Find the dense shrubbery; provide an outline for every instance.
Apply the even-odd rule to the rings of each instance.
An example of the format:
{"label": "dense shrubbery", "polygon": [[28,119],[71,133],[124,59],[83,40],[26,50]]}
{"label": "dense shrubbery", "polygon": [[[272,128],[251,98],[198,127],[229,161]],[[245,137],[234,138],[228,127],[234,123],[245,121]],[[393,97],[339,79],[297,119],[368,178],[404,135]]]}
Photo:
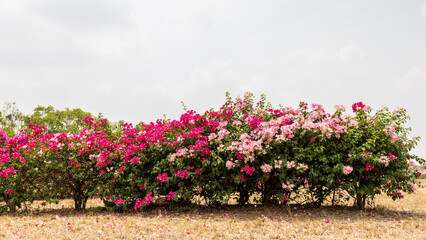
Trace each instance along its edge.
{"label": "dense shrubbery", "polygon": [[179,120],[159,120],[154,123],[136,125],[122,124],[122,130],[117,130],[105,120],[87,117],[83,120],[87,127],[77,133],[45,133],[46,127],[29,124],[29,129],[11,138],[0,128],[0,201],[6,202],[6,207],[12,210],[26,201],[41,200],[56,202],[62,198],[74,198],[76,210],[84,209],[87,198],[101,197],[107,207],[114,210],[139,209],[145,205],[170,203],[181,204],[201,199],[210,205],[227,203],[232,196],[237,196],[239,204],[246,204],[250,196],[257,196],[260,204],[281,204],[296,198],[305,198],[306,204],[323,205],[326,198],[331,197],[334,205],[335,196],[345,191],[354,200],[357,207],[364,208],[367,199],[384,192],[394,199],[403,198],[403,192],[413,193],[416,188],[415,181],[421,174],[414,166],[414,160],[423,165],[424,160],[409,153],[420,138],[406,139],[410,129],[403,126],[408,117],[403,108],[391,112],[386,107],[373,114],[370,107],[359,102],[352,105],[353,115],[344,115],[345,107],[338,105],[334,114],[327,113],[320,104],[312,104],[310,111],[303,101],[296,110],[290,107],[273,109],[263,96],[256,104],[253,95],[248,93],[242,98],[230,99],[217,111],[208,111],[201,115],[191,111],[184,113]]}

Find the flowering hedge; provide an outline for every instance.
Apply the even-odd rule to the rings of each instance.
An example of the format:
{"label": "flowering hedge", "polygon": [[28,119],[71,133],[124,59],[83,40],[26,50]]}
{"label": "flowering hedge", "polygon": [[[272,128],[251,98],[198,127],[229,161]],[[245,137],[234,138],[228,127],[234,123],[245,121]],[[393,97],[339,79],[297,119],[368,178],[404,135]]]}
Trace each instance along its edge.
{"label": "flowering hedge", "polygon": [[414,169],[415,161],[424,165],[424,160],[409,153],[419,141],[419,137],[411,139],[407,137],[410,128],[405,128],[404,124],[408,118],[404,109],[398,109],[390,113],[386,107],[373,113],[371,107],[360,102],[352,104],[353,115],[345,114],[345,106],[337,105],[333,114],[327,113],[320,104],[312,104],[309,110],[307,104],[302,102],[296,110],[290,107],[273,109],[264,96],[255,104],[253,94],[246,93],[243,98],[237,97],[234,101],[227,95],[227,102],[217,111],[210,110],[201,115],[191,110],[182,114],[179,120],[158,120],[154,123],[133,125],[124,122],[121,130],[115,131],[106,119],[84,118],[87,127],[77,134],[66,133],[49,134],[44,127],[31,124],[15,137],[9,137],[0,128],[0,201],[6,202],[6,208],[13,210],[26,201],[41,200],[56,202],[62,198],[74,198],[76,210],[84,209],[87,198],[101,197],[107,207],[114,210],[139,209],[149,204],[188,203],[194,200],[203,200],[207,205],[227,203],[231,197],[237,196],[239,204],[247,204],[249,197],[262,204],[281,204],[297,198],[305,198],[307,204],[322,205],[329,196],[334,203],[336,193],[346,192],[359,208],[364,208],[368,199],[383,192],[395,199],[403,197],[403,192],[411,193],[416,191],[415,179],[420,177],[421,173]]}

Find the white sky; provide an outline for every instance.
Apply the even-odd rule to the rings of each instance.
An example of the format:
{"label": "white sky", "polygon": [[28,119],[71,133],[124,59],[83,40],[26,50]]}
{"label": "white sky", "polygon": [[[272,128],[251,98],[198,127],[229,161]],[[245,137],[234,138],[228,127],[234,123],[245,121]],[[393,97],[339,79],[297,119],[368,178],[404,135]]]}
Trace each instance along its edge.
{"label": "white sky", "polygon": [[349,109],[353,102],[363,101],[376,109],[383,105],[394,109],[399,106],[406,108],[412,119],[407,124],[413,128],[413,134],[424,138],[413,153],[426,159],[426,96],[426,0],[374,0],[330,1],[278,0],[264,1],[242,0],[141,1],[73,0],[0,0],[0,103],[16,102],[20,110],[29,115],[37,105],[47,106],[79,108],[96,114],[100,112],[112,121],[123,119],[127,122],[152,121],[165,115],[170,118],[176,118],[183,112],[180,101],[184,101],[189,108],[202,112],[213,107],[217,109],[225,100],[225,92],[229,90],[234,97],[250,90],[257,96],[264,92],[273,104],[296,107],[299,101],[322,104],[331,112],[335,104],[343,104]]}

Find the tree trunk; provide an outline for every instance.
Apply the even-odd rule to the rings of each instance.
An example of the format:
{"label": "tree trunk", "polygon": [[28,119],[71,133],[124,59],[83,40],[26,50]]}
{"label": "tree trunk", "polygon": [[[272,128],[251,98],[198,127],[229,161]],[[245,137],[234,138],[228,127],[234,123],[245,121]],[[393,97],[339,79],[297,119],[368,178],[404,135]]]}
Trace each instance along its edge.
{"label": "tree trunk", "polygon": [[363,183],[361,174],[360,176],[359,174],[358,181],[358,186],[356,186],[356,190],[357,194],[356,195],[356,203],[355,203],[358,209],[363,210],[365,207],[365,203],[366,195],[364,194],[360,194],[359,192]]}
{"label": "tree trunk", "polygon": [[266,206],[273,205],[274,201],[273,203],[272,197],[274,196],[274,192],[273,194],[272,189],[265,189],[262,193],[262,205]]}
{"label": "tree trunk", "polygon": [[357,193],[356,198],[356,203],[355,203],[358,209],[363,210],[365,207],[366,200],[366,196],[365,194],[361,194]]}
{"label": "tree trunk", "polygon": [[334,188],[333,191],[332,203],[332,207],[336,206],[335,205],[335,198],[336,188]]}
{"label": "tree trunk", "polygon": [[239,195],[240,195],[239,198],[239,204],[240,206],[244,206],[248,201],[249,199],[249,195],[247,191],[245,190],[240,190]]}
{"label": "tree trunk", "polygon": [[9,202],[6,203],[8,208],[10,212],[15,213],[16,211],[16,207],[13,203],[9,201]]}
{"label": "tree trunk", "polygon": [[86,209],[86,205],[88,198],[88,196],[83,193],[82,189],[77,186],[75,190],[74,189],[74,194],[75,210],[78,211],[84,210]]}
{"label": "tree trunk", "polygon": [[16,205],[12,202],[10,197],[7,195],[3,195],[3,197],[2,197],[5,201],[7,208],[9,211],[14,213],[15,211],[16,213]]}

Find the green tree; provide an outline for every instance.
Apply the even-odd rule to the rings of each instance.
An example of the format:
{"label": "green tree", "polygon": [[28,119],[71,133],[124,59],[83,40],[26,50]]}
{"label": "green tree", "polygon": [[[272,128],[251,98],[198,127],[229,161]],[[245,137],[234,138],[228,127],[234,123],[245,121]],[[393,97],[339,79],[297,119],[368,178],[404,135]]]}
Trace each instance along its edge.
{"label": "green tree", "polygon": [[43,107],[45,106],[39,106],[34,109],[33,114],[24,118],[25,124],[32,123],[38,126],[42,125],[46,127],[49,133],[78,133],[82,129],[86,127],[86,124],[81,120],[87,116],[92,117],[92,114],[84,111],[79,108],[72,109],[66,108],[63,110],[55,110],[53,106]]}
{"label": "green tree", "polygon": [[3,128],[6,133],[7,133],[9,137],[15,136],[19,131],[24,121],[23,121],[25,116],[23,114],[17,107],[15,102],[11,103],[12,102],[5,102],[3,108],[0,112],[0,128]]}

